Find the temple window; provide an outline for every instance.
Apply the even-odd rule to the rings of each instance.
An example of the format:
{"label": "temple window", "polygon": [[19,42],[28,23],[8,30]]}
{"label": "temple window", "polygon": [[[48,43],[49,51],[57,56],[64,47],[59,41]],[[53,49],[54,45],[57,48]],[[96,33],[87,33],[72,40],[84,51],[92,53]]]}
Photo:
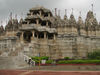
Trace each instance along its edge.
{"label": "temple window", "polygon": [[25,33],[24,31],[24,36],[23,37],[25,42],[31,42],[32,32],[30,31],[26,31]]}
{"label": "temple window", "polygon": [[37,32],[36,31],[34,35],[37,39],[38,35]]}
{"label": "temple window", "polygon": [[44,13],[44,17],[48,17],[48,13]]}
{"label": "temple window", "polygon": [[55,36],[51,33],[48,34],[48,39],[53,39],[54,37]]}
{"label": "temple window", "polygon": [[34,10],[33,15],[39,15],[39,11],[35,11]]}
{"label": "temple window", "polygon": [[48,25],[51,29],[51,22],[48,22]]}
{"label": "temple window", "polygon": [[46,26],[46,21],[42,21],[41,26]]}
{"label": "temple window", "polygon": [[36,24],[36,20],[30,20],[29,24]]}
{"label": "temple window", "polygon": [[24,21],[23,24],[27,24],[28,23]]}
{"label": "temple window", "polygon": [[41,38],[39,39],[44,38],[44,33],[42,32],[40,32],[38,38]]}

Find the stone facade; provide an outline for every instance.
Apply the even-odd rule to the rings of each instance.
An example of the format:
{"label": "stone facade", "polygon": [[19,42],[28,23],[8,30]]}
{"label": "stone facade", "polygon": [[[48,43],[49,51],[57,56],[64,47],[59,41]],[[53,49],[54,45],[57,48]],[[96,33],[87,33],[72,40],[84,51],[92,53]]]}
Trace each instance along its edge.
{"label": "stone facade", "polygon": [[[43,7],[35,7],[31,9],[30,9],[28,14],[27,12],[27,16],[23,21],[22,17],[19,23],[17,19],[13,19],[11,18],[5,28],[5,30],[1,25],[0,30],[0,51],[3,52],[7,51],[8,53],[8,55],[18,55],[19,52],[23,52],[25,54],[29,56],[49,56],[51,60],[52,59],[61,59],[65,57],[68,57],[76,59],[86,58],[87,54],[87,53],[92,52],[95,50],[100,49],[100,23],[99,25],[92,11],[87,12],[87,16],[85,21],[84,23],[80,15],[77,22],[75,19],[73,13],[71,14],[69,19],[68,19],[66,14],[65,13],[64,19],[61,19],[59,15],[56,14],[54,17],[52,13],[50,10]],[[4,46],[6,47],[3,47]]]}

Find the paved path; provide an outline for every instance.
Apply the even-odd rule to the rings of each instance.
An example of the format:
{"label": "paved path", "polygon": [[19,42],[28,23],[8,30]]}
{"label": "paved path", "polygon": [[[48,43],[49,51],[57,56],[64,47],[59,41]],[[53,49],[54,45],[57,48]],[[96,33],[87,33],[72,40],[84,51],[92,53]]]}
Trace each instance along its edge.
{"label": "paved path", "polygon": [[39,71],[25,70],[0,70],[0,75],[100,75],[100,71]]}

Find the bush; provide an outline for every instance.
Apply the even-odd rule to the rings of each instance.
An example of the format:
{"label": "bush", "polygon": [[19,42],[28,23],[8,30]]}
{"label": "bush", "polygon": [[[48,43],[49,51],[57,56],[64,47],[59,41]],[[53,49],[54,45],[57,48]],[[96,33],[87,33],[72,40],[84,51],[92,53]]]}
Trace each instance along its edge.
{"label": "bush", "polygon": [[46,64],[51,64],[55,61],[51,60],[48,60],[47,59]]}
{"label": "bush", "polygon": [[40,56],[41,60],[48,60],[50,58],[46,56],[42,56],[41,58]]}
{"label": "bush", "polygon": [[64,57],[65,60],[69,60],[71,58],[67,57]]}
{"label": "bush", "polygon": [[33,60],[37,63],[39,63],[39,59],[40,61],[43,60],[48,60],[50,58],[46,56],[41,56],[43,57],[31,57],[32,59]]}
{"label": "bush", "polygon": [[58,61],[58,64],[100,64],[100,60],[64,60],[62,61]]}
{"label": "bush", "polygon": [[50,58],[46,56],[41,56],[43,57],[30,57],[34,60],[40,60],[38,59],[43,60],[48,60]]}
{"label": "bush", "polygon": [[100,51],[96,51],[94,52],[88,53],[88,56],[87,54],[88,59],[100,59]]}

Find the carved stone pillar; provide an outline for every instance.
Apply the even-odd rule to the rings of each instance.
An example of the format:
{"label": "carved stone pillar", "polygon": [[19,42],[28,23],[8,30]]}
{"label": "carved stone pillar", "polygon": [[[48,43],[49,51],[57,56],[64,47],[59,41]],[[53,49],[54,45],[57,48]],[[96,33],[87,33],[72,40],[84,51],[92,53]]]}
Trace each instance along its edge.
{"label": "carved stone pillar", "polygon": [[33,13],[33,12],[30,13],[32,17]]}
{"label": "carved stone pillar", "polygon": [[29,21],[27,21],[27,24],[29,24]]}
{"label": "carved stone pillar", "polygon": [[48,17],[50,17],[50,13],[48,13]]}
{"label": "carved stone pillar", "polygon": [[37,26],[39,24],[39,20],[37,18],[36,22]]}
{"label": "carved stone pillar", "polygon": [[32,31],[32,34],[31,41],[35,40],[34,39],[34,31]]}
{"label": "carved stone pillar", "polygon": [[44,39],[46,39],[46,32],[44,32]]}
{"label": "carved stone pillar", "polygon": [[54,40],[56,40],[56,34],[54,34]]}
{"label": "carved stone pillar", "polygon": [[46,22],[46,26],[48,27],[48,22]]}
{"label": "carved stone pillar", "polygon": [[37,32],[37,40],[39,35]]}
{"label": "carved stone pillar", "polygon": [[42,12],[40,10],[39,12],[40,16],[42,16]]}
{"label": "carved stone pillar", "polygon": [[31,43],[32,42],[34,42],[34,31],[32,31]]}
{"label": "carved stone pillar", "polygon": [[23,31],[20,37],[21,44],[22,43],[24,42],[24,36],[22,35],[24,35]]}

